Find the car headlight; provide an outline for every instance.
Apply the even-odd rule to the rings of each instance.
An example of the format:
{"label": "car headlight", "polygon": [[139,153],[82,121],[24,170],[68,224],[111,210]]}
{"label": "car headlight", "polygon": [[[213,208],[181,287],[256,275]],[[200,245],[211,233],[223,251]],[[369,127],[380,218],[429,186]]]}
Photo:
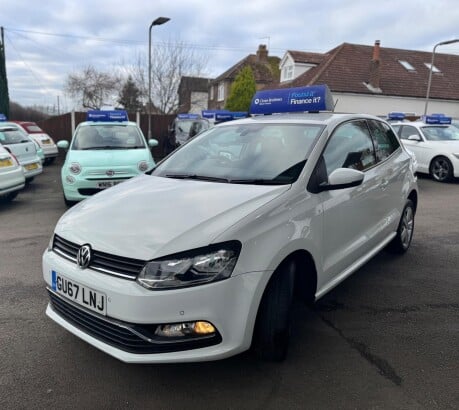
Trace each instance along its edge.
{"label": "car headlight", "polygon": [[236,241],[231,241],[173,255],[148,262],[142,270],[137,278],[137,282],[145,288],[153,290],[159,290],[180,288],[200,285],[229,278],[236,264],[240,252],[241,246],[240,242]]}
{"label": "car headlight", "polygon": [[146,161],[142,161],[138,163],[138,169],[142,172],[144,172],[148,170],[148,163]]}
{"label": "car headlight", "polygon": [[70,172],[77,175],[78,174],[81,172],[81,168],[80,164],[76,163],[72,163],[69,168]]}

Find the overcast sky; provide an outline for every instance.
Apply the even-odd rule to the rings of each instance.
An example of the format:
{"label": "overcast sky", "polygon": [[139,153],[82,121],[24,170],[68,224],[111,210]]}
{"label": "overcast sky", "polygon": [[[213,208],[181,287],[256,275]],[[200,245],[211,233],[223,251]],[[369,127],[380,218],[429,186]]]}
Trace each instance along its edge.
{"label": "overcast sky", "polygon": [[[459,8],[456,0],[383,0],[378,2],[353,0],[206,0],[128,0],[90,0],[50,0],[39,2],[32,0],[0,0],[0,24],[5,30],[6,65],[8,78],[10,99],[23,105],[36,105],[57,106],[58,95],[61,108],[72,109],[72,103],[63,93],[63,85],[67,75],[91,64],[102,70],[110,69],[123,60],[133,60],[140,54],[146,56],[148,52],[148,29],[151,21],[160,16],[170,17],[170,22],[152,29],[152,45],[169,41],[187,43],[206,63],[206,76],[215,77],[248,54],[255,52],[259,44],[269,44],[269,54],[281,57],[287,49],[316,52],[325,52],[344,42],[371,45],[377,40],[385,47],[430,51],[437,42],[459,38]],[[459,54],[459,43],[438,48],[437,52]]]}

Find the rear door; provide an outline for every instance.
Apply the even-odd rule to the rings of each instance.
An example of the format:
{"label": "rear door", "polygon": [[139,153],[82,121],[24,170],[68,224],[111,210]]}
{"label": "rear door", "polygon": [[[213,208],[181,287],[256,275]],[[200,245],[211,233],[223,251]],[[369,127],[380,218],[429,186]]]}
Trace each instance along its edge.
{"label": "rear door", "polygon": [[34,143],[27,134],[17,129],[0,129],[0,143],[4,146],[8,148],[17,158],[21,165],[36,161],[37,159],[36,148]]}

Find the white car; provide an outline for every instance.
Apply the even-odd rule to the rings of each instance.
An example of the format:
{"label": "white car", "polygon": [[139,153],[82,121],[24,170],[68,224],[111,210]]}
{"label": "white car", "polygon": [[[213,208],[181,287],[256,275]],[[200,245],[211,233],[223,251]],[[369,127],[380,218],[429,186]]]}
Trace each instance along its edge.
{"label": "white car", "polygon": [[15,157],[0,144],[0,202],[8,202],[13,200],[25,185],[25,177],[22,169]]}
{"label": "white car", "polygon": [[[147,175],[138,176],[79,203],[60,218],[43,258],[43,273],[50,299],[46,312],[51,319],[87,342],[122,361],[144,363],[201,361],[220,359],[243,352],[251,347],[264,359],[281,360],[287,355],[292,301],[295,296],[311,303],[324,295],[385,247],[402,254],[410,247],[418,196],[412,160],[387,122],[370,115],[328,113],[262,115],[221,124],[199,135],[178,149]],[[259,91],[253,101],[252,113],[329,110],[333,103],[326,86],[316,86],[304,89]]]}
{"label": "white car", "polygon": [[42,150],[44,154],[44,165],[53,163],[55,159],[58,155],[58,148],[53,139],[39,127],[36,123],[28,121],[15,121],[15,123],[35,141],[36,141],[39,146]]}
{"label": "white car", "polygon": [[18,129],[15,124],[11,125],[0,122],[0,142],[7,150],[13,154],[23,169],[24,175],[26,179],[26,184],[32,181],[34,177],[42,173],[43,169],[41,161],[37,153],[37,149],[35,144],[26,133]]}
{"label": "white car", "polygon": [[404,146],[416,155],[418,173],[423,173],[430,174],[433,179],[437,181],[444,182],[450,181],[455,177],[459,177],[459,128],[452,125],[450,117],[436,116],[427,116],[424,121],[406,122],[398,122],[391,125],[398,134]]}

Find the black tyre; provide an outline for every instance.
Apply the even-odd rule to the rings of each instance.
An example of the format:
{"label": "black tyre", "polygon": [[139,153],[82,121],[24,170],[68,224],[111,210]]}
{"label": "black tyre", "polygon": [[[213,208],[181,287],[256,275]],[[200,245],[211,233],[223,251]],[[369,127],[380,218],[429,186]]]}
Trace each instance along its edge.
{"label": "black tyre", "polygon": [[449,159],[443,156],[439,156],[434,158],[431,163],[429,169],[431,177],[435,180],[439,182],[447,182],[453,179],[453,167]]}
{"label": "black tyre", "polygon": [[11,192],[2,196],[0,196],[0,202],[7,203],[13,201],[17,196],[19,192],[20,191],[13,191],[15,192]]}
{"label": "black tyre", "polygon": [[392,240],[387,249],[391,252],[400,254],[404,253],[409,249],[411,242],[414,230],[415,207],[412,201],[408,200],[403,210],[395,238]]}
{"label": "black tyre", "polygon": [[289,340],[290,336],[292,304],[294,291],[295,265],[291,262],[280,267],[273,275],[266,289],[259,307],[254,334],[254,342],[253,347],[255,352],[261,359],[269,361],[279,361],[284,360],[287,354]]}
{"label": "black tyre", "polygon": [[52,158],[48,158],[45,160],[45,164],[47,165],[50,165],[54,163],[55,159],[55,157],[50,157]]}
{"label": "black tyre", "polygon": [[72,201],[68,200],[65,196],[65,193],[63,196],[65,204],[67,207],[71,207],[77,203],[76,201]]}
{"label": "black tyre", "polygon": [[31,183],[34,179],[34,177],[29,177],[31,178],[26,178],[25,183],[27,185]]}

